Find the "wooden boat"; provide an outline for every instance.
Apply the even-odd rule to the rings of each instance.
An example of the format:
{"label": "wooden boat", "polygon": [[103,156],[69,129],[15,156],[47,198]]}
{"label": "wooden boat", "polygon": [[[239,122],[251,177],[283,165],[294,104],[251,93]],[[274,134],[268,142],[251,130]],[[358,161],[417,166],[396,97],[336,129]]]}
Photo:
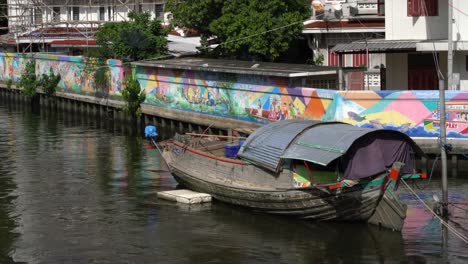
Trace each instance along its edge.
{"label": "wooden boat", "polygon": [[415,174],[414,163],[415,157],[423,154],[417,145],[406,135],[398,131],[360,128],[344,123],[300,120],[286,120],[268,124],[256,130],[245,140],[236,157],[225,157],[234,145],[224,138],[206,135],[176,135],[172,141],[163,143],[163,156],[176,180],[185,187],[195,191],[212,194],[213,198],[224,202],[247,207],[263,212],[319,220],[333,220],[366,221],[396,230],[401,230],[406,214],[406,207],[402,205],[393,191],[394,187],[402,178],[420,178],[421,174]]}

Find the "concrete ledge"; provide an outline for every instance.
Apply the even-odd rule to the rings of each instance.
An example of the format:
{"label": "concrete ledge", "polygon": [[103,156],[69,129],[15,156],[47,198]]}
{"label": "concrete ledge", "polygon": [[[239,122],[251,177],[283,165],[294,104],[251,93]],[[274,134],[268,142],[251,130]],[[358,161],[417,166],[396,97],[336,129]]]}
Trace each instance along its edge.
{"label": "concrete ledge", "polygon": [[168,200],[175,201],[179,203],[190,204],[195,204],[202,203],[211,202],[212,198],[211,195],[204,193],[200,193],[189,190],[183,189],[179,190],[177,190],[158,192],[157,195],[160,198]]}

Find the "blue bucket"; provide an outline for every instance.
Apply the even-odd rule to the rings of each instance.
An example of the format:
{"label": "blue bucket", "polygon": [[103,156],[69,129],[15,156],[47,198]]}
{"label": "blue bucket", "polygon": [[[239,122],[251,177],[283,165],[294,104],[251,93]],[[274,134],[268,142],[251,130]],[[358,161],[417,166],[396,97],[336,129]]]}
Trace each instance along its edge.
{"label": "blue bucket", "polygon": [[231,158],[232,158],[236,157],[238,152],[240,148],[240,145],[236,144],[226,144],[224,145],[225,151],[225,156]]}

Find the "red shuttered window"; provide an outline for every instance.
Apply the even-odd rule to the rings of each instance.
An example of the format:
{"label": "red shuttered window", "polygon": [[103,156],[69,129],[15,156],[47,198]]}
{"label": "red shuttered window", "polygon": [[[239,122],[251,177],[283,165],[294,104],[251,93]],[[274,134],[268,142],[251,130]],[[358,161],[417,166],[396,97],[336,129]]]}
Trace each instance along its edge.
{"label": "red shuttered window", "polygon": [[407,15],[416,17],[417,16],[438,16],[438,0],[407,0]]}
{"label": "red shuttered window", "polygon": [[367,54],[353,54],[353,67],[366,66],[367,66]]}
{"label": "red shuttered window", "polygon": [[[332,47],[331,45],[328,49],[328,66],[339,66],[339,55],[336,53],[332,52]],[[342,58],[342,66],[345,66],[345,56],[343,53]]]}

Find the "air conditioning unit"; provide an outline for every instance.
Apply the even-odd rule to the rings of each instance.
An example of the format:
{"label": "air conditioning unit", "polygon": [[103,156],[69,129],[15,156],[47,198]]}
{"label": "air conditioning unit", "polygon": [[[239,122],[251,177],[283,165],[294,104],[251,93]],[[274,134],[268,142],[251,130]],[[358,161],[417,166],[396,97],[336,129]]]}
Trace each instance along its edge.
{"label": "air conditioning unit", "polygon": [[350,12],[352,16],[363,15],[377,15],[378,13],[378,5],[377,0],[358,0],[350,6]]}

